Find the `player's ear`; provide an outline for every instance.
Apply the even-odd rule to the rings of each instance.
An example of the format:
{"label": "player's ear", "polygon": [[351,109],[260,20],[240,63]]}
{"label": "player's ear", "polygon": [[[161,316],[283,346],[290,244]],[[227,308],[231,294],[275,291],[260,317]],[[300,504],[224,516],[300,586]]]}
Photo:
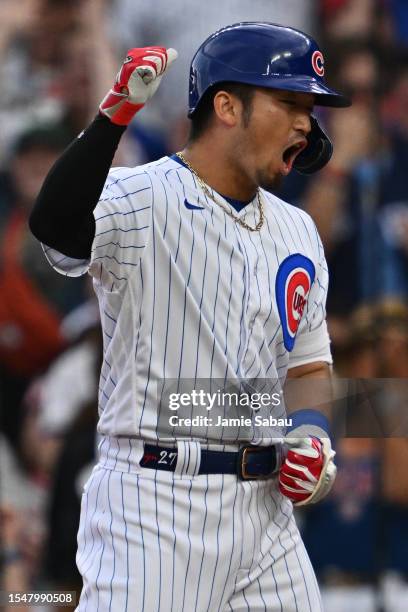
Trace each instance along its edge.
{"label": "player's ear", "polygon": [[214,112],[219,121],[221,121],[226,127],[233,127],[238,124],[239,120],[240,106],[240,102],[236,96],[226,91],[220,90],[215,94],[213,103],[214,105]]}

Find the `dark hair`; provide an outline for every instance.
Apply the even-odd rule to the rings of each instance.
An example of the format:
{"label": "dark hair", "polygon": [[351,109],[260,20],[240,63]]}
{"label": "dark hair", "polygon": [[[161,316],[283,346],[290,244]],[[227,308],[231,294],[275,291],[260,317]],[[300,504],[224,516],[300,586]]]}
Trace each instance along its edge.
{"label": "dark hair", "polygon": [[214,108],[213,104],[215,95],[220,91],[225,91],[237,97],[242,102],[244,111],[243,118],[243,123],[245,127],[248,125],[250,117],[252,105],[252,101],[255,90],[254,86],[241,83],[229,82],[222,82],[215,85],[207,90],[201,99],[191,119],[191,125],[189,137],[189,142],[196,141],[204,132],[210,123],[214,113]]}

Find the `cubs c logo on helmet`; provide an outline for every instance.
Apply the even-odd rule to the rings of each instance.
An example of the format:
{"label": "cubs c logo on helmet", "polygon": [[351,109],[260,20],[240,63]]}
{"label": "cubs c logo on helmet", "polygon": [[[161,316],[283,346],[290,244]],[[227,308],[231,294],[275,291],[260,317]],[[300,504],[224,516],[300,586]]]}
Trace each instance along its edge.
{"label": "cubs c logo on helmet", "polygon": [[319,77],[323,77],[325,72],[324,67],[324,58],[321,52],[316,50],[312,55],[312,66],[314,70]]}
{"label": "cubs c logo on helmet", "polygon": [[276,295],[278,310],[283,332],[283,339],[285,347],[289,352],[293,350],[296,335],[307,301],[307,297],[315,277],[315,268],[313,262],[306,257],[300,254],[295,254],[288,257],[280,264],[276,278]]}

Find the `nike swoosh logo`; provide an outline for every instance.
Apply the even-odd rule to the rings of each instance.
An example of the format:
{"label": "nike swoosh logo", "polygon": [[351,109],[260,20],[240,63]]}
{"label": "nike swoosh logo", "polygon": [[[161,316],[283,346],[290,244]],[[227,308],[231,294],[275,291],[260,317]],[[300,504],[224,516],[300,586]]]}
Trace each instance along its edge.
{"label": "nike swoosh logo", "polygon": [[189,210],[204,210],[204,207],[194,205],[190,203],[189,203],[187,199],[185,199],[184,202],[185,207]]}

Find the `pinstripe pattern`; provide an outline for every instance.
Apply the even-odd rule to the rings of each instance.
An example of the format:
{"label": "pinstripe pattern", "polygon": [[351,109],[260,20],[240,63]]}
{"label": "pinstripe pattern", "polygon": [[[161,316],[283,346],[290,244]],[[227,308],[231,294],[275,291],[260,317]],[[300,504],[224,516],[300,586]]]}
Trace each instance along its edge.
{"label": "pinstripe pattern", "polygon": [[[180,462],[185,467],[176,478],[171,473],[139,468],[141,444],[135,440],[129,456],[129,439],[111,439],[100,447],[100,467],[94,471],[86,486],[83,498],[83,509],[88,504],[89,512],[84,511],[81,518],[78,557],[78,565],[84,577],[84,588],[77,611],[170,612],[195,611],[199,612],[234,611],[319,612],[322,608],[314,574],[294,521],[290,502],[280,495],[275,481],[241,482],[231,475],[193,476],[194,466],[187,470],[189,452],[185,447]],[[93,539],[92,564],[81,561],[91,544]],[[84,538],[88,531],[92,531],[92,538]]]}
{"label": "pinstripe pattern", "polygon": [[[157,162],[135,169],[120,168],[111,171],[95,212],[96,232],[90,263],[64,257],[45,246],[47,256],[62,273],[73,275],[89,270],[100,302],[104,345],[104,359],[100,383],[100,432],[109,435],[133,435],[152,440],[158,439],[157,414],[158,380],[206,378],[234,381],[239,377],[276,379],[283,383],[288,368],[318,358],[331,359],[325,322],[325,303],[328,281],[322,246],[313,223],[306,214],[264,191],[266,223],[260,232],[252,233],[245,231],[214,203],[203,195],[190,172],[172,159],[164,158]],[[294,349],[290,354],[285,348],[274,293],[276,271],[281,262],[292,252],[304,254],[314,262],[317,273],[307,301]],[[254,432],[254,442],[267,442],[280,434],[263,428],[262,432]],[[240,214],[253,221],[257,219],[256,207],[250,202]],[[186,199],[203,210],[189,210],[183,205]]]}
{"label": "pinstripe pattern", "polygon": [[[322,359],[331,360],[325,320],[325,304],[328,280],[323,248],[310,216],[262,190],[266,222],[258,233],[244,230],[198,188],[190,171],[173,159],[165,158],[137,169],[115,168],[109,175],[95,211],[96,230],[90,261],[74,260],[43,245],[48,260],[62,274],[76,276],[89,271],[99,300],[103,334],[103,363],[100,377],[98,430],[102,435],[99,465],[94,471],[83,495],[77,563],[85,582],[78,611],[128,610],[133,612],[251,610],[314,612],[322,609],[316,581],[293,518],[291,506],[278,493],[275,482],[241,482],[231,475],[198,476],[201,448],[198,440],[178,441],[178,459],[175,474],[139,468],[143,440],[156,441],[161,437],[157,407],[167,379],[219,379],[240,385],[241,378],[264,379],[263,387],[270,392],[280,389],[290,367]],[[277,270],[285,259],[296,252],[311,260],[316,271],[292,351],[286,350],[275,292]],[[281,439],[282,430],[252,427],[252,443],[269,445]],[[203,445],[235,443],[239,437],[229,441],[223,427],[217,434],[214,428],[200,439]],[[254,225],[259,217],[254,201],[238,213]],[[284,416],[283,405],[274,416]]]}

